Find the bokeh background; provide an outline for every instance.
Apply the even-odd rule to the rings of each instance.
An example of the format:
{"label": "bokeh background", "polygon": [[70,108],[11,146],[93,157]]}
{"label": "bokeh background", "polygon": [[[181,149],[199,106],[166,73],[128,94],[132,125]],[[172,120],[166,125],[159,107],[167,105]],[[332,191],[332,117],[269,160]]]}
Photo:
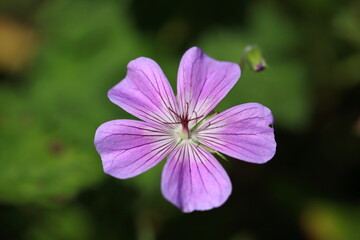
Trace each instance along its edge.
{"label": "bokeh background", "polygon": [[[127,240],[216,239],[242,240],[275,239],[355,240],[360,238],[360,1],[324,0],[273,0],[269,1],[211,0],[192,1],[144,0],[0,0],[0,239],[60,239],[123,239]],[[182,55],[190,46],[199,46],[209,55],[219,60],[239,62],[245,47],[250,44],[261,48],[269,67],[263,72],[254,72],[248,67],[242,66],[243,73],[239,82],[217,108],[218,112],[244,102],[259,102],[269,107],[275,116],[275,129],[278,146],[274,159],[261,166],[232,159],[220,161],[229,174],[233,184],[233,193],[222,207],[206,212],[182,213],[163,198],[160,191],[160,179],[163,163],[138,177],[126,180],[118,180],[103,173],[100,159],[93,145],[93,137],[98,126],[105,121],[132,117],[107,99],[106,92],[125,76],[127,63],[136,57],[146,56],[158,61],[174,87],[176,83],[177,68]]]}

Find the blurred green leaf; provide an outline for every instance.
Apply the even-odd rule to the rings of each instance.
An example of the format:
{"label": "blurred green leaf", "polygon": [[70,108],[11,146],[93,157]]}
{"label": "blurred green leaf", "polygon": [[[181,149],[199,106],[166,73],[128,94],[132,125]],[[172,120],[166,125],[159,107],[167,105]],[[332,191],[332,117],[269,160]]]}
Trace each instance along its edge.
{"label": "blurred green leaf", "polygon": [[89,217],[84,210],[78,207],[63,207],[65,208],[54,209],[50,210],[42,211],[32,223],[26,235],[26,239],[31,240],[46,240],[50,239],[55,240],[61,240],[65,239],[70,240],[79,240],[92,239],[92,231],[93,227]]}
{"label": "blurred green leaf", "polygon": [[354,53],[342,60],[338,62],[338,63],[333,70],[333,73],[336,80],[338,80],[333,83],[336,87],[350,87],[354,86],[360,82],[360,67],[359,69],[358,65],[360,62],[360,53]]}
{"label": "blurred green leaf", "polygon": [[[2,133],[0,139],[1,149],[0,154],[1,158],[0,165],[1,172],[0,177],[0,199],[10,201],[17,203],[22,203],[35,202],[44,204],[55,203],[59,203],[75,195],[81,188],[90,186],[100,179],[100,164],[94,157],[94,153],[79,146],[44,129],[39,120],[30,107],[25,105],[25,101],[18,96],[7,93],[2,89],[0,101],[1,103],[0,114],[2,121],[0,128]],[[12,104],[4,104],[8,102]]]}
{"label": "blurred green leaf", "polygon": [[359,49],[360,45],[360,30],[359,26],[360,22],[360,4],[357,2],[353,2],[355,3],[350,4],[339,11],[333,20],[333,25],[334,31],[337,36],[338,37],[343,39],[346,40],[351,43]]}
{"label": "blurred green leaf", "polygon": [[29,77],[29,86],[22,92],[0,90],[2,131],[0,141],[1,147],[0,178],[0,199],[17,203],[34,202],[40,204],[49,204],[60,203],[75,196],[78,192],[99,182],[105,175],[102,171],[101,160],[94,148],[93,141],[96,128],[102,123],[109,120],[128,117],[126,113],[109,101],[106,96],[107,91],[124,76],[127,63],[132,59],[148,52],[146,45],[133,29],[126,14],[126,1],[119,3],[112,1],[62,1],[47,1],[38,12],[38,19],[43,38],[38,61]]}
{"label": "blurred green leaf", "polygon": [[355,2],[343,7],[339,10],[335,16],[332,21],[333,25],[334,34],[339,38],[349,43],[358,50],[350,51],[347,55],[342,57],[337,63],[333,69],[334,81],[331,83],[338,87],[350,87],[355,85],[359,83],[360,79],[360,70],[358,66],[360,59],[360,27],[359,29],[360,21],[360,4],[357,2]]}

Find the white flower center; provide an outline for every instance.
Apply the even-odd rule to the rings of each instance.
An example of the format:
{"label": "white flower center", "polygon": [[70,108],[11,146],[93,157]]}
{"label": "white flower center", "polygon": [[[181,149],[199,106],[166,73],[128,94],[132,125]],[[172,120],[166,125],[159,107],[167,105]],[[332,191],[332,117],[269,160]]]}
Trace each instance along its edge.
{"label": "white flower center", "polygon": [[177,139],[178,138],[180,140],[189,140],[193,138],[194,136],[194,135],[190,129],[189,129],[188,125],[184,125],[180,124],[174,129],[174,133]]}

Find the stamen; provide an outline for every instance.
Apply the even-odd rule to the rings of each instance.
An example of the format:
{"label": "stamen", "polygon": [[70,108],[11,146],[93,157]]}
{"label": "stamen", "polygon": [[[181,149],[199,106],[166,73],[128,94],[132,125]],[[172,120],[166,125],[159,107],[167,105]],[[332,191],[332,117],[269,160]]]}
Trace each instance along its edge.
{"label": "stamen", "polygon": [[182,118],[174,111],[174,110],[169,107],[168,108],[174,115],[180,119]]}
{"label": "stamen", "polygon": [[184,111],[180,114],[176,113],[172,108],[168,107],[169,111],[173,113],[178,119],[180,121],[170,122],[163,122],[163,124],[170,125],[177,124],[181,124],[181,129],[178,129],[178,135],[179,135],[181,139],[190,139],[191,137],[191,131],[189,127],[189,122],[198,120],[199,119],[203,118],[204,115],[198,116],[197,115],[196,111],[195,113],[196,117],[192,118],[190,118],[189,114],[189,110],[190,106],[189,102],[186,102],[185,111]]}
{"label": "stamen", "polygon": [[188,120],[189,122],[195,120],[197,120],[203,117],[205,115],[201,115],[201,116],[196,117]]}

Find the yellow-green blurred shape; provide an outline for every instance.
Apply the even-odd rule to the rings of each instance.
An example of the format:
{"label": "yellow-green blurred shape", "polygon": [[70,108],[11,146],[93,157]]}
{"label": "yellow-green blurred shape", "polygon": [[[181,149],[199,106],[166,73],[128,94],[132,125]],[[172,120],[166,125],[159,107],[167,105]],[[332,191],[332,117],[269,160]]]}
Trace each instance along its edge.
{"label": "yellow-green blurred shape", "polygon": [[30,62],[33,59],[37,43],[37,38],[34,29],[24,25],[9,17],[4,16],[0,15],[0,69],[6,72],[15,72],[23,70]]}
{"label": "yellow-green blurred shape", "polygon": [[355,240],[360,239],[360,210],[358,206],[351,207],[349,206],[324,202],[317,202],[310,205],[303,211],[300,221],[301,226],[305,232],[309,239],[316,240]]}

